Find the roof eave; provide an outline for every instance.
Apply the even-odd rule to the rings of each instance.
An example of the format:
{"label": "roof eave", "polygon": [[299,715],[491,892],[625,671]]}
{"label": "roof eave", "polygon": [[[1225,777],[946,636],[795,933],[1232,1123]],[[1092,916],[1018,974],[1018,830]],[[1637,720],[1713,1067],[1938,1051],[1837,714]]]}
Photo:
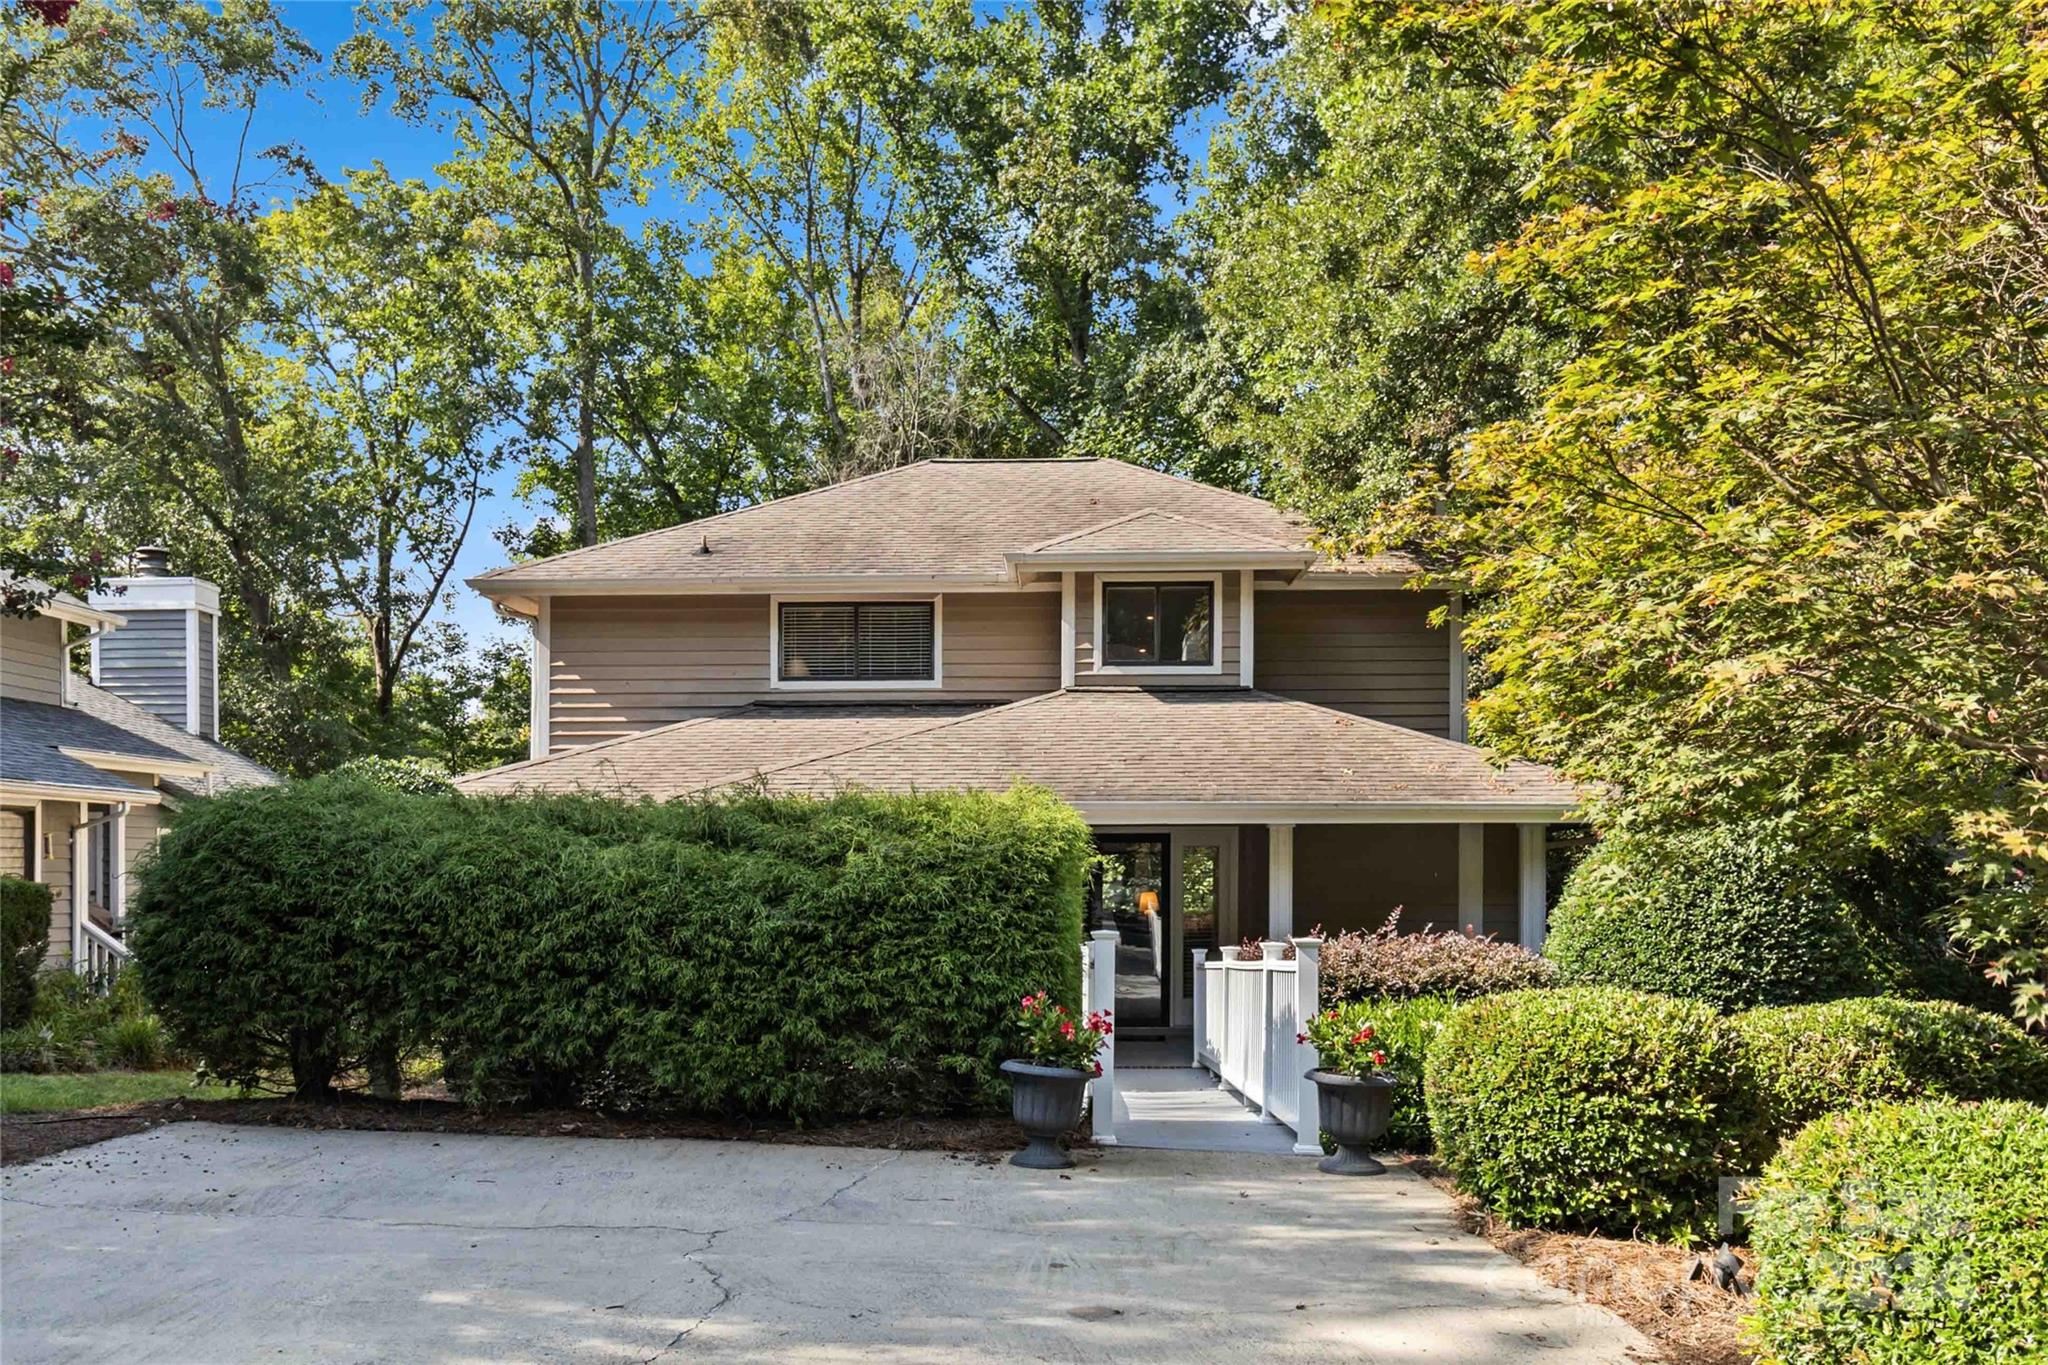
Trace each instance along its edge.
{"label": "roof eave", "polygon": [[1092,801],[1084,798],[1069,801],[1090,824],[1335,824],[1562,823],[1577,820],[1572,804],[1527,801],[1293,803],[1174,801]]}
{"label": "roof eave", "polygon": [[1219,568],[1271,568],[1306,572],[1319,558],[1313,553],[1296,551],[1233,550],[1158,551],[1151,550],[1073,552],[1055,551],[1006,552],[1005,559],[1016,568],[1076,570],[1137,568],[1186,569]]}
{"label": "roof eave", "polygon": [[43,782],[23,782],[7,778],[0,781],[0,799],[119,802],[135,805],[158,804],[162,797],[158,791],[125,784],[114,786],[90,786]]}
{"label": "roof eave", "polygon": [[469,587],[483,595],[511,606],[543,596],[614,595],[763,594],[832,591],[860,592],[895,591],[1006,591],[1017,587],[1010,575],[843,575],[781,576],[740,575],[683,579],[653,575],[600,579],[517,579],[483,576],[466,580]]}
{"label": "roof eave", "polygon": [[218,771],[220,765],[190,758],[129,753],[60,744],[56,746],[58,752],[98,770],[114,772],[148,772],[172,776],[201,777]]}

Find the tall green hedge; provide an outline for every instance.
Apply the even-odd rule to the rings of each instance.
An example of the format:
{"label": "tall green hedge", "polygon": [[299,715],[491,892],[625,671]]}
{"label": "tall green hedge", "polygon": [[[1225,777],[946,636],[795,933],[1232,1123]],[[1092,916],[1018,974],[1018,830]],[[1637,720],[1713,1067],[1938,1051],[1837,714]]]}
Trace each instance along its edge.
{"label": "tall green hedge", "polygon": [[2048,1181],[2048,1108],[2016,1102],[1925,1102],[1854,1110],[1821,1118],[1802,1130],[1766,1167],[1750,1213],[1750,1237],[1760,1265],[1755,1313],[1747,1325],[1762,1360],[1777,1365],[1971,1365],[2048,1359],[2048,1207],[2044,1207],[2044,1181]]}
{"label": "tall green hedge", "polygon": [[326,778],[217,798],[185,814],[145,864],[134,906],[134,939],[146,989],[178,1044],[228,1079],[254,1082],[289,1071],[301,1093],[319,1093],[377,1048],[440,1050],[452,1083],[479,1099],[604,1102],[802,1119],[937,1112],[996,1104],[1015,999],[1042,986],[1075,1002],[1088,828],[1049,793],[874,795],[653,805],[586,797],[497,798],[415,795],[348,779]]}
{"label": "tall green hedge", "polygon": [[9,876],[0,876],[0,1027],[17,1025],[27,1020],[35,1002],[37,972],[47,950],[52,918],[52,897],[48,885]]}

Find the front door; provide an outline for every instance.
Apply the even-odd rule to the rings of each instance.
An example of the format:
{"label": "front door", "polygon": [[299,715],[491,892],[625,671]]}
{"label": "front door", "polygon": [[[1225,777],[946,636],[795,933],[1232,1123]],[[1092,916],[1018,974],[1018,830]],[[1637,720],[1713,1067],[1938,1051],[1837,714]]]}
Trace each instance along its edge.
{"label": "front door", "polygon": [[1142,1035],[1191,1026],[1193,982],[1188,950],[1228,945],[1235,928],[1235,829],[1228,827],[1185,827],[1159,832],[1098,831],[1095,843],[1100,860],[1091,898],[1088,929],[1112,929],[1118,934],[1116,1020],[1120,1030]]}
{"label": "front door", "polygon": [[1120,1032],[1130,1033],[1163,1030],[1170,1022],[1171,934],[1169,868],[1170,841],[1164,834],[1098,836],[1096,843],[1099,861],[1089,919],[1090,930],[1114,929],[1118,935],[1114,1019]]}

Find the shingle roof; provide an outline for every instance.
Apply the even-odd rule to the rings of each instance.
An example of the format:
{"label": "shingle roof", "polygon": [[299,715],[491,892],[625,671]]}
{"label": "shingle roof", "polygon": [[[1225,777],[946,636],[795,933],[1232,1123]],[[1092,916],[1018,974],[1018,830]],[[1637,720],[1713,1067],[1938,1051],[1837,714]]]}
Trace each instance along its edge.
{"label": "shingle roof", "polygon": [[[283,779],[275,771],[217,742],[191,734],[103,688],[72,679],[71,692],[77,710],[192,761],[215,765],[215,789],[257,785],[275,785]],[[204,791],[204,782],[162,779],[161,786],[177,795],[196,795]]]}
{"label": "shingle roof", "polygon": [[184,760],[183,754],[130,733],[78,708],[0,697],[0,779],[13,783],[72,788],[91,792],[124,791],[147,792],[151,789],[94,767],[59,751],[66,748],[135,756],[137,771],[150,771],[151,760]]}
{"label": "shingle roof", "polygon": [[[497,597],[539,590],[593,590],[622,585],[716,586],[809,579],[933,579],[948,582],[1008,582],[1013,574],[1006,555],[1145,513],[1202,524],[1255,544],[1309,552],[1309,532],[1301,520],[1260,499],[1189,481],[1114,459],[926,461],[719,515],[532,562],[502,568],[469,580],[478,590]],[[1414,569],[1413,563],[1390,557],[1349,563],[1349,571],[1395,573]]]}
{"label": "shingle roof", "polygon": [[583,791],[669,799],[802,758],[836,752],[866,742],[915,729],[977,709],[973,704],[909,705],[821,705],[756,703],[748,706],[458,778],[455,786],[470,794]]}
{"label": "shingle roof", "polygon": [[851,785],[893,791],[964,789],[1001,790],[1020,780],[1045,786],[1090,814],[1108,814],[1125,805],[1197,804],[1241,810],[1286,807],[1397,812],[1452,807],[1477,816],[1548,818],[1576,806],[1580,794],[1549,768],[1523,762],[1496,768],[1477,748],[1260,691],[1241,689],[1081,688],[944,719],[923,718],[863,732],[865,708],[817,708],[807,729],[792,734],[792,718],[758,706],[543,760],[463,781],[469,791],[576,788],[640,792],[660,798],[755,782],[772,792],[825,794]]}
{"label": "shingle roof", "polygon": [[1029,548],[1028,554],[1120,553],[1133,551],[1242,553],[1251,552],[1310,553],[1304,545],[1180,516],[1149,507],[1095,526],[1058,536]]}

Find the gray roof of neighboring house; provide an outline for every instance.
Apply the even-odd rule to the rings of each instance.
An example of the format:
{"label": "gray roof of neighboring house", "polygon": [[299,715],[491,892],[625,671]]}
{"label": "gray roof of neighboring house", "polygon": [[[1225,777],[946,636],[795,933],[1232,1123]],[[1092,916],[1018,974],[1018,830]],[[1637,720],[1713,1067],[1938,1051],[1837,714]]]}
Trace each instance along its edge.
{"label": "gray roof of neighboring house", "polygon": [[139,737],[81,708],[0,697],[0,778],[17,783],[71,788],[95,792],[133,790],[144,791],[149,789],[60,752],[64,747],[136,756],[136,771],[151,771],[151,760],[184,760],[184,753]]}
{"label": "gray roof of neighboring house", "polygon": [[[489,572],[468,581],[481,592],[498,597],[549,591],[599,591],[612,586],[718,587],[797,580],[879,579],[1001,584],[1014,580],[1008,559],[1066,537],[1092,537],[1121,551],[1150,547],[1129,537],[1148,529],[1172,542],[1161,549],[1313,551],[1306,523],[1271,503],[1117,460],[1099,459],[925,461],[684,524]],[[1398,555],[1340,562],[1323,560],[1311,573],[1410,573],[1417,566]]]}
{"label": "gray roof of neighboring house", "polygon": [[[1068,690],[945,718],[882,724],[850,714],[867,708],[820,708],[801,732],[765,708],[751,707],[464,780],[464,790],[625,790],[661,798],[757,782],[770,792],[826,794],[851,785],[890,791],[1006,788],[1019,780],[1045,786],[1081,808],[1105,814],[1120,806],[1193,804],[1245,808],[1378,808],[1392,818],[1402,811],[1453,807],[1476,818],[1544,818],[1530,812],[1566,812],[1582,795],[1551,769],[1530,762],[1496,766],[1476,747],[1256,690],[1094,687]],[[603,767],[605,781],[592,780],[593,767]]]}
{"label": "gray roof of neighboring house", "polygon": [[[74,678],[69,682],[75,709],[155,746],[169,749],[179,757],[216,766],[215,787],[222,788],[276,784],[283,780],[278,773],[222,744],[183,730],[107,690]],[[164,778],[160,784],[175,795],[196,795],[204,793],[204,780]]]}

